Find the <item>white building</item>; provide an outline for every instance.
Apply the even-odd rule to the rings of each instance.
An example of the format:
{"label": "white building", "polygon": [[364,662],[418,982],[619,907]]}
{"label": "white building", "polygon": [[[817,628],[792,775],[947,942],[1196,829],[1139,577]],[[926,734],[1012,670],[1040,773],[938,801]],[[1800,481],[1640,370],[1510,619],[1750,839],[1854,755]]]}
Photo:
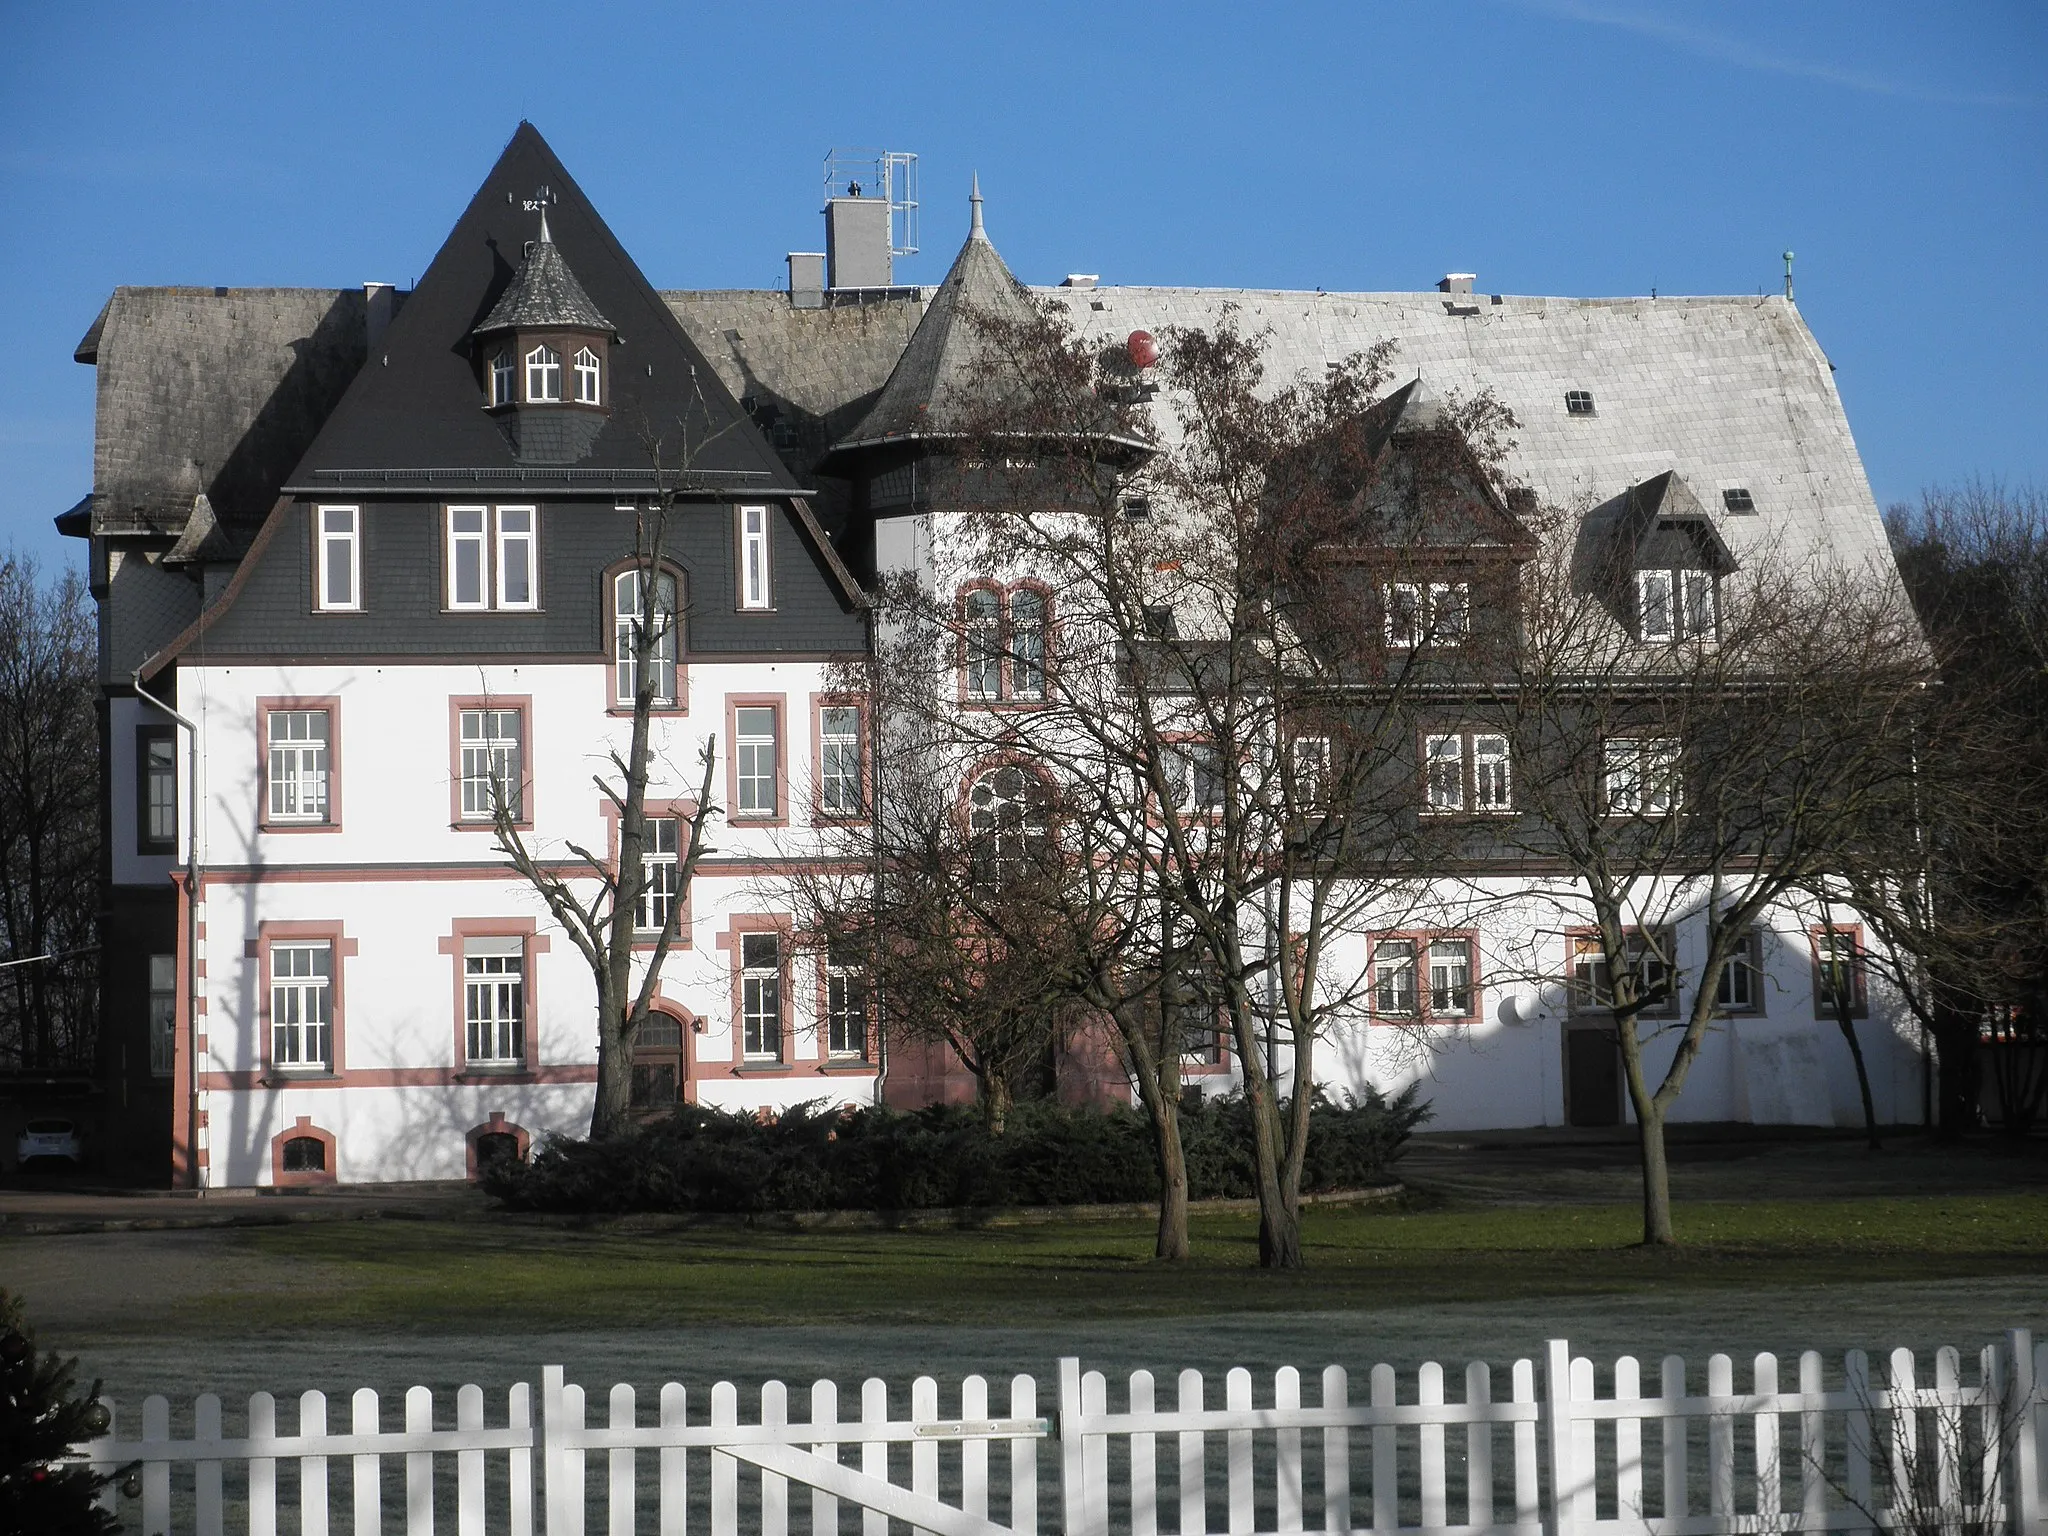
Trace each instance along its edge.
{"label": "white building", "polygon": [[[870,644],[861,585],[893,567],[966,582],[934,568],[919,424],[969,357],[960,306],[1002,300],[1012,280],[979,225],[939,289],[888,286],[887,220],[840,218],[830,274],[792,257],[792,292],[655,292],[533,129],[523,124],[414,291],[119,289],[77,353],[100,370],[94,492],[59,525],[91,540],[106,697],[108,1127],[118,1160],[213,1185],[461,1177],[478,1158],[586,1125],[596,1067],[589,970],[495,847],[483,800],[492,781],[516,785],[526,835],[549,858],[609,845],[599,774],[624,733],[615,627],[638,515],[660,495],[655,461],[682,479],[669,553],[684,615],[672,707],[657,718],[658,801],[673,831],[692,813],[699,744],[720,744],[719,823],[661,986],[662,1022],[636,1055],[638,1098],[747,1108],[875,1098],[886,1057],[866,1027],[859,985],[793,945],[792,916],[766,893],[866,803],[866,701],[832,693],[832,668]],[[1226,305],[1269,338],[1272,375],[1314,370],[1391,339],[1397,372],[1440,398],[1491,387],[1520,418],[1509,473],[1555,504],[1604,504],[1673,472],[1733,553],[1787,542],[1888,569],[1883,533],[1825,358],[1787,298],[1575,300],[1489,296],[1449,278],[1436,293],[1350,294],[1064,286],[1056,294],[1092,342],[1215,323]],[[1556,984],[1496,984],[1548,919],[1464,935],[1466,979],[1420,1055],[1403,1032],[1361,1026],[1323,1048],[1332,1087],[1426,1078],[1442,1129],[1615,1122],[1623,1112],[1611,1070],[1568,1005],[1569,948],[1556,938]],[[1847,1125],[1859,1114],[1845,1048],[1816,1006],[1810,914],[1785,911],[1759,939],[1754,983],[1713,1033],[1674,1118]],[[1876,994],[1866,1038],[1882,1118],[1919,1121],[1928,1065]],[[885,1087],[897,1102],[958,1090],[944,1064],[905,1053]]]}

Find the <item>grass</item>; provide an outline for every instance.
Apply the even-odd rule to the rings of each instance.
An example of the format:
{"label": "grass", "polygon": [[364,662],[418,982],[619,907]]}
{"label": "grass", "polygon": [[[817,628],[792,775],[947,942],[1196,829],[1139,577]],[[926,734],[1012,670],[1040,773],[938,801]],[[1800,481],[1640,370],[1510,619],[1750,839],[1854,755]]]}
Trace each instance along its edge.
{"label": "grass", "polygon": [[1664,1251],[1638,1248],[1639,1214],[1633,1205],[1513,1208],[1444,1205],[1310,1210],[1303,1221],[1308,1268],[1280,1275],[1256,1270],[1256,1224],[1244,1215],[1201,1217],[1193,1226],[1194,1259],[1180,1267],[1152,1263],[1150,1223],[1133,1221],[941,1232],[577,1231],[494,1220],[349,1222],[241,1230],[223,1239],[223,1288],[178,1302],[178,1320],[200,1328],[371,1327],[382,1329],[636,1326],[686,1316],[696,1323],[861,1322],[968,1324],[1099,1319],[1200,1310],[1311,1311],[1413,1303],[2048,1274],[2048,1193],[2016,1193],[1682,1204],[1676,1216],[1682,1246]]}

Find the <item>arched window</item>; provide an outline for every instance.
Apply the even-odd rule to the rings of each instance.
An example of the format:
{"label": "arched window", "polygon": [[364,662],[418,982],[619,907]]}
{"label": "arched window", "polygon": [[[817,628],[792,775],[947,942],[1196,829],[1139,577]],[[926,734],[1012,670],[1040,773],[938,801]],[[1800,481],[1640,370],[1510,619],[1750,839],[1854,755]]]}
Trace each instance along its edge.
{"label": "arched window", "polygon": [[630,1106],[635,1110],[658,1113],[673,1109],[679,1101],[682,1066],[682,1037],[680,1021],[669,1015],[657,1012],[644,1019],[634,1040],[630,1098]]}
{"label": "arched window", "polygon": [[600,403],[600,365],[597,357],[589,348],[581,348],[574,356],[574,369],[576,380],[576,399],[578,403],[596,405]]}
{"label": "arched window", "polygon": [[287,1173],[314,1173],[326,1171],[326,1146],[320,1139],[309,1136],[296,1136],[285,1141],[282,1150],[282,1170]]}
{"label": "arched window", "polygon": [[[644,618],[642,571],[638,567],[620,573],[614,581],[615,671],[615,702],[628,708],[634,703],[639,684],[635,655],[635,639]],[[676,700],[678,642],[677,585],[673,573],[661,572],[654,584],[654,625],[651,635],[651,664],[654,704],[659,707],[672,706]]]}
{"label": "arched window", "polygon": [[968,792],[968,819],[975,883],[987,889],[999,889],[1018,881],[1040,865],[1047,851],[1050,832],[1050,792],[1044,780],[1028,768],[1012,763],[990,769],[973,782]]}
{"label": "arched window", "polygon": [[559,402],[562,397],[562,372],[559,352],[541,343],[526,354],[526,397],[529,402]]}
{"label": "arched window", "polygon": [[495,407],[514,403],[514,365],[510,351],[500,351],[490,358],[490,404]]}
{"label": "arched window", "polygon": [[1001,602],[997,592],[976,588],[965,595],[963,607],[965,626],[965,693],[971,699],[992,700],[1000,698],[1002,678]]}
{"label": "arched window", "polygon": [[1045,696],[1046,606],[1044,595],[1028,588],[1014,591],[1009,598],[1009,637],[1011,696],[1018,699],[1039,700]]}

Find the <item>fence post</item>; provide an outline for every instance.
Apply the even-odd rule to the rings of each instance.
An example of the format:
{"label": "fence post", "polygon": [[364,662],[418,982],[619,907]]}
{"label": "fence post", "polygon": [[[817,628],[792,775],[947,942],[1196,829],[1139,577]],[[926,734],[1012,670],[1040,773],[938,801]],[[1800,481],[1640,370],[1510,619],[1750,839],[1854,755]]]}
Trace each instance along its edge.
{"label": "fence post", "polygon": [[564,1397],[565,1373],[561,1365],[544,1366],[539,1459],[542,1481],[545,1536],[567,1536],[570,1529],[566,1507],[563,1435],[566,1417]]}
{"label": "fence post", "polygon": [[1549,1479],[1543,1527],[1548,1536],[1575,1536],[1573,1510],[1578,1485],[1571,1406],[1570,1370],[1572,1354],[1567,1340],[1551,1339],[1546,1346],[1545,1390],[1539,1410],[1546,1439]]}
{"label": "fence post", "polygon": [[1067,1536],[1081,1536],[1086,1528],[1086,1483],[1083,1461],[1083,1438],[1079,1431],[1081,1415],[1081,1365],[1078,1357],[1061,1357],[1059,1364],[1059,1405],[1057,1429],[1061,1445],[1061,1490],[1062,1528]]}
{"label": "fence post", "polygon": [[2038,1424],[2041,1409],[2033,1343],[2030,1329],[2009,1329],[2006,1338],[2010,1357],[2007,1378],[2009,1396],[2002,1415],[2010,1440],[2003,1455],[2013,1536],[2044,1536],[2048,1531],[2048,1511],[2043,1508]]}

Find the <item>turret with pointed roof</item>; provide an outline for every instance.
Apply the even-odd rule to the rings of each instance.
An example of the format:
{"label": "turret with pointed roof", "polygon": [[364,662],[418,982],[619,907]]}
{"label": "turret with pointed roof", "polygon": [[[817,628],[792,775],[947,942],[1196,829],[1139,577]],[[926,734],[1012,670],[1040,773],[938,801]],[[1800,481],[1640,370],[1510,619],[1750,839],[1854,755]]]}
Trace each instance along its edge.
{"label": "turret with pointed roof", "polygon": [[990,324],[1025,323],[1035,316],[1032,300],[987,237],[977,175],[970,195],[970,232],[947,275],[934,294],[910,342],[880,394],[859,424],[829,452],[828,463],[858,450],[906,440],[958,438],[1000,401],[1003,384],[1015,382],[993,353],[989,338]]}

